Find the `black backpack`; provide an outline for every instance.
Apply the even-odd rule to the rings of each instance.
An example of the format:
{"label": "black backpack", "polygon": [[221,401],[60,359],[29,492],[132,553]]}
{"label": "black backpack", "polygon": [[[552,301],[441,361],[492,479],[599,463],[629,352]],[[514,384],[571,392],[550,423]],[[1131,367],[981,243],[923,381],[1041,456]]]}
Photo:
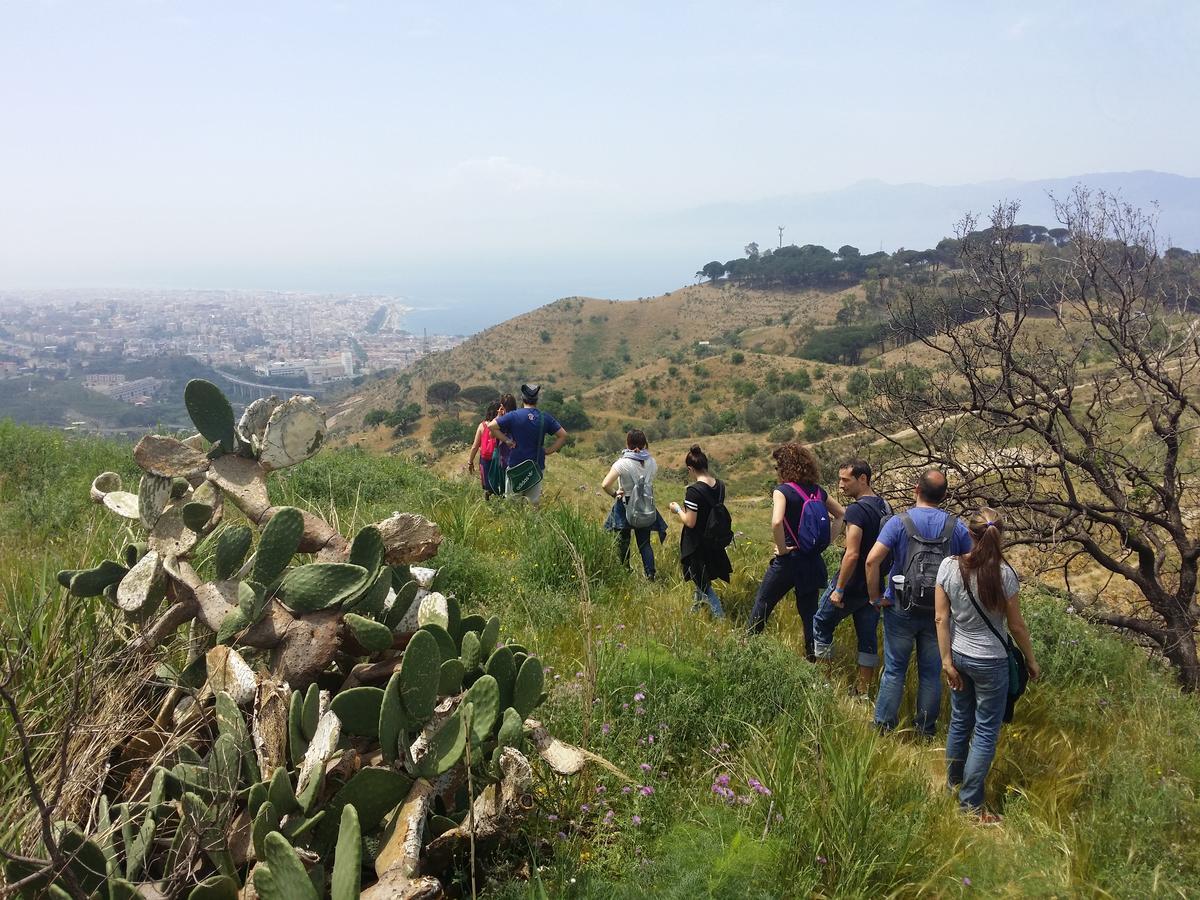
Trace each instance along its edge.
{"label": "black backpack", "polygon": [[898,514],[907,534],[907,550],[903,572],[905,580],[903,590],[896,593],[902,609],[922,613],[933,613],[935,606],[935,592],[937,573],[942,562],[949,554],[952,537],[958,521],[956,517],[948,513],[941,533],[937,538],[929,539],[921,535],[908,511]]}
{"label": "black backpack", "polygon": [[718,481],[719,491],[709,488],[710,493],[715,494],[715,501],[709,510],[704,529],[701,535],[701,543],[704,548],[716,550],[724,549],[732,543],[734,536],[731,516],[724,503],[725,497],[725,485]]}

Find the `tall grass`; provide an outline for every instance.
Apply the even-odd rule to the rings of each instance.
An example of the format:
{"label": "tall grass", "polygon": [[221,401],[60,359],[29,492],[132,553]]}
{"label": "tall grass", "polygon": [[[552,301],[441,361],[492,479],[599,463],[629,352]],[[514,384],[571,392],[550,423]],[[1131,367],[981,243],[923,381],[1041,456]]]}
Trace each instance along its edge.
{"label": "tall grass", "polygon": [[[1004,825],[985,829],[962,816],[944,791],[943,745],[873,732],[870,709],[851,702],[844,689],[853,677],[853,636],[848,624],[838,631],[833,677],[803,661],[798,618],[782,604],[765,635],[751,640],[741,630],[767,555],[761,527],[734,548],[734,582],[720,591],[732,616],[722,624],[690,611],[691,591],[678,572],[677,531],[657,550],[659,578],[654,584],[618,565],[612,536],[602,530],[604,499],[572,488],[591,475],[573,461],[554,461],[545,508],[536,513],[523,505],[483,501],[474,482],[442,480],[403,459],[345,451],[327,453],[273,478],[273,498],[326,514],[347,534],[398,509],[436,519],[444,532],[437,586],[458,596],[468,612],[500,612],[509,636],[536,649],[549,669],[550,700],[539,713],[564,738],[582,740],[628,773],[629,782],[595,769],[562,781],[542,772],[535,813],[510,853],[495,861],[485,892],[499,897],[765,897],[1056,896],[1189,897],[1200,884],[1200,705],[1177,692],[1166,673],[1140,650],[1067,615],[1059,602],[1028,589],[1027,613],[1045,675],[1021,703],[1017,722],[1004,730],[989,784],[989,802],[1005,812]],[[104,658],[120,628],[97,601],[68,598],[54,583],[54,570],[100,559],[125,541],[122,527],[87,502],[87,483],[102,468],[132,474],[126,448],[0,424],[0,592],[9,632],[27,642],[21,693],[45,734],[54,734],[76,646]],[[26,813],[10,732],[0,729],[0,841],[9,846]],[[517,875],[529,859],[541,868],[532,883]],[[582,566],[590,603],[584,615],[577,565]],[[95,664],[96,685],[115,683]]]}

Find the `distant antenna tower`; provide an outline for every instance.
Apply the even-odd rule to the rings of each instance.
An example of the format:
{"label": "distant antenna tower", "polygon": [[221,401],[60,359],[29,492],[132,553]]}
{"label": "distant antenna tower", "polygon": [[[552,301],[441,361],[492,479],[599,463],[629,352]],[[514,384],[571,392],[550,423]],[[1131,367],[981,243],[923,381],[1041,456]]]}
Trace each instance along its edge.
{"label": "distant antenna tower", "polygon": [[779,234],[779,241],[778,246],[780,249],[782,248],[783,234],[785,226],[781,225],[777,226]]}
{"label": "distant antenna tower", "polygon": [[427,354],[430,352],[430,348],[428,335],[427,328],[423,328],[423,353]]}

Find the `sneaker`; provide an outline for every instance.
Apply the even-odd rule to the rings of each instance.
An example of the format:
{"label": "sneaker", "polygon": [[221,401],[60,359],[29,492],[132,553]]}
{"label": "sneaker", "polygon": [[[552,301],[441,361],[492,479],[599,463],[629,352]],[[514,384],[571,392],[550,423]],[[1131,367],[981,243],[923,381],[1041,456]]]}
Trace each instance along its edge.
{"label": "sneaker", "polygon": [[980,810],[976,816],[978,823],[987,826],[994,826],[1002,823],[1002,817],[998,814],[985,810]]}

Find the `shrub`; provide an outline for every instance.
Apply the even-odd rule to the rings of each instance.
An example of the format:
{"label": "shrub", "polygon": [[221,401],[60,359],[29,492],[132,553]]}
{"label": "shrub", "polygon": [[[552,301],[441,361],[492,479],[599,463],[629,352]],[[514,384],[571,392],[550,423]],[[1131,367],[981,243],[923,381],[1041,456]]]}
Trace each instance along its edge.
{"label": "shrub", "polygon": [[742,365],[745,361],[745,355],[740,351],[734,351],[730,356],[730,362],[735,365]]}
{"label": "shrub", "polygon": [[771,429],[768,435],[768,440],[773,443],[784,443],[792,441],[794,437],[794,429],[792,425],[788,424],[780,424]]}
{"label": "shrub", "polygon": [[469,422],[460,420],[456,418],[442,418],[435,423],[432,430],[430,440],[433,445],[442,448],[448,447],[457,443],[472,443],[476,426]]}
{"label": "shrub", "polygon": [[364,427],[373,428],[384,423],[389,415],[388,410],[375,408],[371,410],[364,416],[363,423]]}
{"label": "shrub", "polygon": [[551,334],[548,330],[544,329],[540,331],[539,336],[542,343],[546,344],[550,343],[551,339]]}

